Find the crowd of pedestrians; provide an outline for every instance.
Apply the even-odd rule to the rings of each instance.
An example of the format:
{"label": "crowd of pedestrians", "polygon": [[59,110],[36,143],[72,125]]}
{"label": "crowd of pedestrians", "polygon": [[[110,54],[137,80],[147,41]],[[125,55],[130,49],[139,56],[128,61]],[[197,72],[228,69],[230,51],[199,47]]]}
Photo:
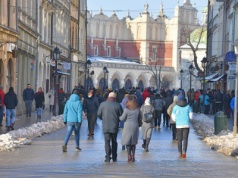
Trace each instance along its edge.
{"label": "crowd of pedestrians", "polygon": [[[64,121],[67,126],[67,131],[62,149],[66,153],[68,140],[73,131],[76,132],[76,150],[82,150],[79,146],[79,132],[82,120],[82,116],[86,116],[88,121],[88,136],[90,137],[94,135],[94,128],[97,118],[101,119],[102,123],[105,143],[105,162],[117,161],[117,148],[118,150],[117,136],[120,128],[122,132],[121,140],[122,150],[127,150],[128,158],[128,162],[135,162],[136,147],[138,143],[139,136],[139,132],[141,129],[143,142],[142,147],[146,152],[149,152],[149,145],[152,135],[152,129],[158,129],[159,131],[162,124],[166,127],[172,129],[172,139],[174,142],[178,142],[178,147],[179,157],[186,158],[186,154],[188,142],[189,128],[189,122],[192,117],[192,108],[186,100],[184,91],[182,89],[176,90],[166,90],[153,90],[146,88],[142,93],[139,88],[133,88],[130,90],[126,90],[123,88],[117,91],[112,91],[108,90],[103,93],[99,90],[92,88],[90,88],[87,93],[84,88],[79,88],[75,87],[70,98],[66,103],[64,111]],[[72,102],[72,97],[74,98],[75,102]]]}

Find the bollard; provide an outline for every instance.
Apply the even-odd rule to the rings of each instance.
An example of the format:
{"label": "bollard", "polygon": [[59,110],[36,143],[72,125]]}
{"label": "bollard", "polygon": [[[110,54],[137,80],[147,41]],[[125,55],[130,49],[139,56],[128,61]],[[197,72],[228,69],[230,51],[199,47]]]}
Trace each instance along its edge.
{"label": "bollard", "polygon": [[220,111],[216,113],[214,120],[214,124],[215,134],[219,134],[222,130],[227,130],[227,118],[225,114],[224,116],[224,112]]}

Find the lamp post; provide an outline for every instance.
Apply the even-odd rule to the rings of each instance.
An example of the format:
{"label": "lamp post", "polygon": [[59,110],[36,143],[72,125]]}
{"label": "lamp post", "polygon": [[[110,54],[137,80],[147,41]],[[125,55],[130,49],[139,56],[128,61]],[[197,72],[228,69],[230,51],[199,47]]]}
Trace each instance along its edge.
{"label": "lamp post", "polygon": [[181,69],[180,72],[181,80],[180,87],[182,90],[182,75],[184,71]]}
{"label": "lamp post", "polygon": [[[237,134],[237,129],[238,131],[237,126],[237,119],[238,119],[237,115],[238,109],[237,107],[238,103],[237,104],[238,100],[237,102],[238,94],[238,64],[236,61],[236,79],[235,94],[235,98],[234,113],[233,112],[234,117],[233,132],[235,134]],[[236,41],[235,41],[234,45],[234,49],[236,56],[238,53],[238,42]]]}
{"label": "lamp post", "polygon": [[104,66],[103,69],[104,76],[103,89],[103,93],[105,91],[106,87],[106,74],[107,76],[109,72],[108,71],[106,66]]}
{"label": "lamp post", "polygon": [[57,99],[57,62],[60,56],[61,52],[58,47],[55,47],[54,51],[52,52],[53,56],[53,58],[55,65],[54,81],[54,86],[55,90],[54,95],[54,108],[53,115],[56,116]]}
{"label": "lamp post", "polygon": [[89,70],[91,68],[91,64],[92,64],[90,60],[87,60],[87,62],[85,62],[85,81],[84,85],[87,91],[88,91],[88,84]]}
{"label": "lamp post", "polygon": [[189,67],[190,81],[190,93],[189,100],[189,104],[192,105],[191,98],[191,92],[192,94],[191,89],[192,74],[193,70],[193,66],[192,63]]}

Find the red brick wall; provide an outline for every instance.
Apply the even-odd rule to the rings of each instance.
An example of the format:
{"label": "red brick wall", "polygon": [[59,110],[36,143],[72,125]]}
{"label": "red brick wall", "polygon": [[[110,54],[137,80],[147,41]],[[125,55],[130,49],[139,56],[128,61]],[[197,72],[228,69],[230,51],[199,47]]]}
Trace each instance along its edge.
{"label": "red brick wall", "polygon": [[156,61],[151,61],[151,60],[153,53],[152,48],[153,50],[153,46],[157,46],[157,64],[160,65],[168,66],[172,66],[173,47],[173,46],[172,42],[167,43],[161,42],[158,43],[154,42],[150,42],[149,45],[149,56],[150,62],[148,63],[152,65],[156,64]]}
{"label": "red brick wall", "polygon": [[[140,42],[128,41],[119,41],[117,46],[121,48],[121,58],[134,59],[139,59],[140,57]],[[104,40],[102,39],[98,39],[100,40],[94,40],[93,42],[93,46],[96,46],[97,44],[98,48],[98,56],[106,57],[107,55],[107,48],[105,51],[103,48]],[[106,43],[106,47],[109,46],[111,47],[111,57],[118,57],[118,53],[116,50],[116,41],[111,41],[107,40]],[[92,39],[87,39],[88,44],[87,47],[87,55],[92,56],[94,56],[94,47],[92,50],[90,46],[91,40]]]}

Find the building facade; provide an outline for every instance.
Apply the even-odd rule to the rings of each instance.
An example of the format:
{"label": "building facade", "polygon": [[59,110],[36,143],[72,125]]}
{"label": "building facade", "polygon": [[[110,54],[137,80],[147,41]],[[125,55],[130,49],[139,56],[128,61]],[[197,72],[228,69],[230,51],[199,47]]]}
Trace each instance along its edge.
{"label": "building facade", "polygon": [[227,54],[234,51],[234,42],[237,38],[236,37],[236,13],[234,12],[236,1],[230,0],[217,1],[215,0],[209,0],[208,17],[208,27],[209,31],[208,40],[208,58],[209,62],[208,69],[208,75],[213,73],[218,72],[221,78],[209,86],[212,88],[224,90],[235,90],[235,74],[234,76],[236,66],[234,61],[228,61]]}
{"label": "building facade", "polygon": [[[179,50],[180,46],[186,43],[186,38],[182,29],[186,29],[187,34],[192,32],[192,31],[200,26],[197,17],[197,10],[192,5],[189,0],[185,0],[182,6],[176,6],[174,10],[174,16],[170,19],[164,14],[163,4],[161,4],[157,17],[153,18],[150,14],[149,10],[149,6],[146,2],[144,9],[139,16],[133,19],[128,11],[128,15],[120,20],[115,12],[109,17],[103,13],[102,8],[99,13],[95,15],[89,13],[88,16],[87,45],[87,53],[89,57],[95,56],[93,57],[115,58],[132,61],[147,66],[156,66],[162,70],[157,71],[157,74],[166,78],[177,76],[181,67],[179,61],[180,57]],[[163,68],[167,67],[171,67],[173,72],[169,75],[164,73]],[[136,87],[139,83],[134,81],[140,81],[138,78],[134,79],[131,77],[132,86]],[[177,88],[180,82],[174,80],[170,86]],[[122,88],[125,84],[127,79],[123,77],[124,83],[121,80],[119,83]],[[153,86],[153,84],[148,82],[147,78],[143,86]],[[95,83],[99,84],[101,79],[100,77],[99,77]],[[149,70],[150,74],[149,81],[151,76],[153,76],[153,72]],[[135,70],[129,72],[140,73],[140,71]],[[118,68],[118,72],[123,73],[121,68]],[[109,78],[113,78],[114,74],[110,74]],[[135,74],[127,76],[140,76],[140,75]],[[100,76],[100,73],[96,73],[95,76]]]}
{"label": "building facade", "polygon": [[17,70],[16,68],[17,58],[16,60],[16,55],[13,54],[19,35],[18,31],[17,18],[17,1],[15,0],[8,1],[6,0],[1,0],[0,3],[0,85],[4,87],[4,92],[8,91],[9,87],[12,86],[16,87],[17,80],[16,77]]}

